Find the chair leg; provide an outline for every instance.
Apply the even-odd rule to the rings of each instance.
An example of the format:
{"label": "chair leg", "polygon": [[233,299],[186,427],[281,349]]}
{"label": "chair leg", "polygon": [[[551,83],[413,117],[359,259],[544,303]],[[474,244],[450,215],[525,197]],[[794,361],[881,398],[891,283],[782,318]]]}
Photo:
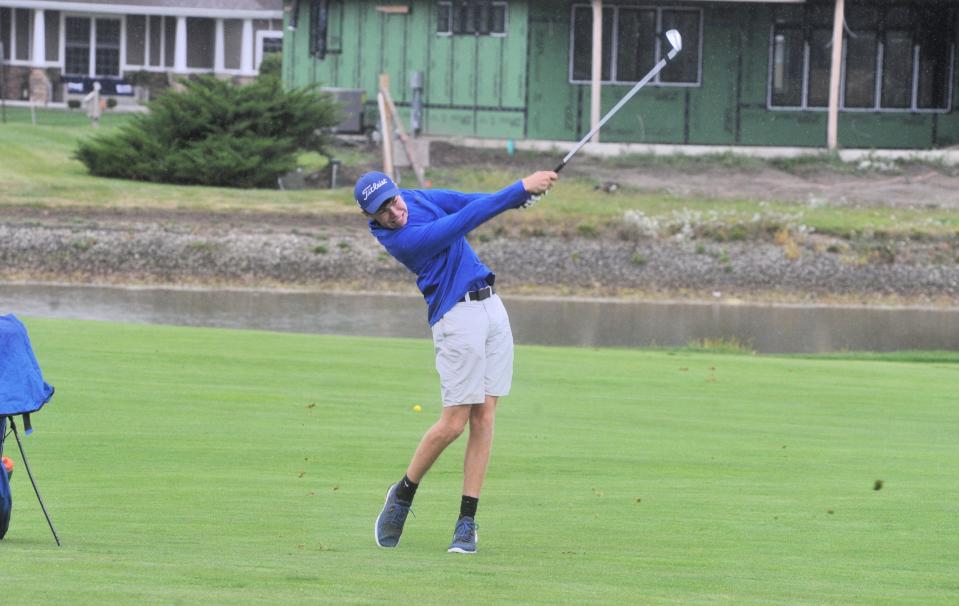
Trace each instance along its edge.
{"label": "chair leg", "polygon": [[18,445],[24,467],[26,470],[44,515],[52,532],[58,546],[62,546],[58,534],[48,513],[38,488],[31,471],[14,419],[11,416],[10,421],[11,428]]}

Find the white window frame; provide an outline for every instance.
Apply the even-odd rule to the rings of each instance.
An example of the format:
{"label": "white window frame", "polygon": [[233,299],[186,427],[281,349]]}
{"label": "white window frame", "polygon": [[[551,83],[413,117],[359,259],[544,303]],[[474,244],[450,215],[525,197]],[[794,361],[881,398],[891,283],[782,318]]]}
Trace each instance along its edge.
{"label": "white window frame", "polygon": [[[10,50],[10,56],[4,56],[4,63],[8,65],[19,66],[33,66],[33,47],[32,40],[28,47],[28,59],[16,59],[17,25],[16,13],[19,11],[27,11],[34,14],[35,9],[31,8],[25,8],[3,7],[10,9],[11,26],[10,31],[10,38],[8,42]],[[44,65],[50,67],[57,67],[59,63],[48,61]],[[27,32],[27,36],[32,36],[32,32]],[[35,13],[31,20],[31,29],[32,27],[32,19],[35,19]]]}
{"label": "white window frame", "polygon": [[284,37],[282,30],[258,30],[255,35],[255,53],[254,68],[256,72],[259,72],[260,67],[263,57],[263,40],[268,38],[271,39],[283,39]]}
{"label": "white window frame", "polygon": [[[913,44],[912,51],[913,57],[910,107],[900,108],[882,107],[881,102],[884,49],[883,32],[878,32],[875,83],[872,107],[845,107],[847,48],[844,36],[840,70],[839,111],[851,113],[892,113],[943,114],[952,111],[954,86],[949,86],[945,106],[940,108],[918,108],[919,63],[921,48],[920,44]],[[769,42],[766,109],[770,111],[793,111],[828,112],[828,107],[808,106],[809,66],[809,40],[803,37],[803,75],[801,101],[801,106],[781,106],[772,104],[773,89],[774,51],[776,22],[769,27]],[[949,71],[950,79],[953,83],[955,78],[955,59],[956,47],[954,42],[949,43]]]}
{"label": "white window frame", "polygon": [[[618,55],[616,51],[618,44],[618,30],[619,12],[621,8],[641,10],[651,10],[656,12],[656,34],[655,49],[657,61],[662,60],[662,11],[695,12],[699,14],[699,27],[697,45],[698,57],[695,82],[665,82],[661,80],[661,71],[648,84],[648,86],[665,87],[693,88],[702,86],[703,62],[703,34],[704,28],[703,9],[681,5],[672,6],[644,5],[604,5],[603,9],[611,8],[613,12],[613,19],[611,49],[612,48],[610,69],[612,80],[601,80],[602,85],[633,85],[638,81],[622,80],[617,80]],[[568,84],[581,85],[591,84],[593,80],[575,80],[573,72],[573,58],[575,29],[573,25],[577,8],[593,8],[588,4],[578,3],[572,5],[570,9],[569,56],[568,65]],[[688,48],[686,42],[684,40],[684,48]]]}

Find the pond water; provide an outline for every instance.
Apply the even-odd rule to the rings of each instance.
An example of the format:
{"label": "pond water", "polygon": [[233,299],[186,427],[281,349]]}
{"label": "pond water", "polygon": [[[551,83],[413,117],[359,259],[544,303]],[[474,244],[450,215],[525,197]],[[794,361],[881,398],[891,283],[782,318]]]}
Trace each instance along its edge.
{"label": "pond water", "polygon": [[[959,310],[836,307],[623,302],[602,300],[521,297],[503,294],[517,344],[565,345],[595,347],[684,346],[699,340],[735,340],[761,353],[816,353],[838,351],[959,350]],[[419,296],[227,290],[191,290],[20,284],[0,284],[0,314],[15,313],[21,316],[52,317],[158,324],[221,327],[311,333],[399,337],[430,338],[425,305]]]}

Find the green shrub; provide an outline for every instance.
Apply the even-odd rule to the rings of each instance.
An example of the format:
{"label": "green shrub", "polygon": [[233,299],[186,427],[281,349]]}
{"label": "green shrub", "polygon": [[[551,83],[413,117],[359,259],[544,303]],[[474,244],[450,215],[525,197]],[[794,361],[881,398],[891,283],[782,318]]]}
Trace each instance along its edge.
{"label": "green shrub", "polygon": [[299,151],[322,151],[327,141],[323,129],[338,122],[338,107],[333,99],[310,88],[287,91],[272,77],[262,77],[247,85],[239,85],[210,76],[184,81],[185,91],[165,93],[149,104],[149,113],[139,114],[116,131],[80,141],[75,155],[93,175],[156,182],[244,187],[275,187],[279,176],[294,169]]}
{"label": "green shrub", "polygon": [[78,99],[71,99],[67,101],[68,108],[73,109],[78,109],[80,108],[82,104],[80,100]]}
{"label": "green shrub", "polygon": [[259,69],[259,73],[261,77],[266,76],[270,77],[281,78],[282,70],[282,53],[278,52],[264,53]]}
{"label": "green shrub", "polygon": [[116,98],[112,97],[108,97],[106,101],[106,107],[112,109],[116,107],[118,103]]}

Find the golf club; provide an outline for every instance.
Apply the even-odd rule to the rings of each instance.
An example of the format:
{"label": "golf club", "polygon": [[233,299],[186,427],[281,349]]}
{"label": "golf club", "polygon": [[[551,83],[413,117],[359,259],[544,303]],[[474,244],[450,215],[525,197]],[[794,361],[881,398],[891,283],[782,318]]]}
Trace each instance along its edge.
{"label": "golf club", "polygon": [[665,32],[664,38],[670,48],[666,56],[657,63],[600,121],[563,159],[554,172],[560,172],[568,162],[609,119],[623,107],[633,96],[665,67],[682,49],[682,36],[675,28]]}

